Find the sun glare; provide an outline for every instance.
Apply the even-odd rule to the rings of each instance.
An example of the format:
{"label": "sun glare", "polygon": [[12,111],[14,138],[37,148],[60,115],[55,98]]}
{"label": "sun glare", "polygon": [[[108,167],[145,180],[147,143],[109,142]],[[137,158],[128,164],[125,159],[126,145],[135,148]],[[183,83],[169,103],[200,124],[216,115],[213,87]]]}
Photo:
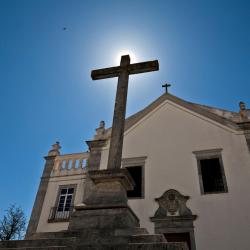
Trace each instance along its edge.
{"label": "sun glare", "polygon": [[120,64],[121,56],[124,55],[129,55],[130,57],[130,61],[131,63],[135,63],[136,61],[136,57],[134,53],[130,51],[126,50],[122,50],[124,51],[119,52],[116,57],[116,64],[120,65],[118,64]]}

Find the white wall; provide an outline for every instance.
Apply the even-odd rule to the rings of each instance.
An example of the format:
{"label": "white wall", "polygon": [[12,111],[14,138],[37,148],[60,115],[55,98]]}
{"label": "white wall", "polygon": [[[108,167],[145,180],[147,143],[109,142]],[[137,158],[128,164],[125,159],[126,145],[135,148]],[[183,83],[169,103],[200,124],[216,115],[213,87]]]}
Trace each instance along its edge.
{"label": "white wall", "polygon": [[55,203],[57,198],[59,187],[59,186],[64,185],[70,185],[75,184],[77,185],[76,190],[75,198],[74,201],[74,205],[78,204],[82,202],[83,195],[83,191],[85,178],[85,174],[82,174],[78,175],[72,175],[56,177],[51,177],[48,186],[40,218],[37,229],[37,232],[55,232],[59,231],[68,229],[69,222],[60,222],[48,223],[48,220],[51,207],[54,207],[58,205],[56,204]]}
{"label": "white wall", "polygon": [[[149,221],[149,217],[153,216],[158,206],[154,199],[161,196],[168,189],[177,189],[181,194],[190,196],[187,206],[199,217],[194,223],[195,227],[195,238],[197,250],[250,250],[249,240],[250,234],[250,201],[249,197],[250,183],[250,158],[244,135],[232,130],[217,123],[187,110],[169,101],[165,101],[159,108],[145,117],[140,122],[125,132],[123,154],[123,158],[132,157],[147,156],[145,167],[145,199],[132,200],[128,201],[132,208],[139,217],[141,221],[141,226],[146,228],[153,233],[153,223]],[[222,148],[222,157],[229,193],[217,194],[201,195],[198,174],[197,162],[195,156],[192,152],[199,150]],[[107,163],[108,149],[103,150],[101,165],[101,169],[106,168]]]}

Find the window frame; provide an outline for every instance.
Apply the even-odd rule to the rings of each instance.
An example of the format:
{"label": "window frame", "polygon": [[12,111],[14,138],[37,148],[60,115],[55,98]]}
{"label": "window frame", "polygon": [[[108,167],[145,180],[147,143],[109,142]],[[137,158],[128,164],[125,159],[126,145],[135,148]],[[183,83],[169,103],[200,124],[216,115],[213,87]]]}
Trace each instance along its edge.
{"label": "window frame", "polygon": [[[216,148],[218,149],[213,149],[197,151],[193,151],[193,153],[196,157],[198,170],[198,175],[199,179],[200,189],[202,195],[213,194],[229,193],[228,192],[228,186],[227,184],[225,172],[222,157],[222,149],[220,148]],[[210,159],[218,159],[219,161],[221,174],[224,188],[224,190],[222,191],[205,192],[204,190],[204,186],[203,181],[201,167],[201,160],[208,160]]]}
{"label": "window frame", "polygon": [[72,196],[71,206],[74,206],[74,201],[76,192],[77,184],[71,184],[67,185],[59,185],[57,193],[57,195],[54,207],[56,207],[57,210],[59,203],[59,201],[62,188],[63,189],[68,188],[66,189],[73,188],[74,188],[74,192]]}
{"label": "window frame", "polygon": [[[70,207],[72,207],[72,203],[74,203],[73,200],[74,198],[75,188],[71,186],[67,186],[65,187],[61,187],[59,192],[58,195],[58,201],[56,207],[55,205],[56,209],[56,212],[65,212],[70,210],[66,210],[68,197],[71,196]],[[62,210],[59,210],[60,204],[60,200],[62,196],[65,196],[62,208]],[[67,190],[67,193],[66,194],[62,194],[62,190],[65,189]],[[73,193],[71,194],[68,193],[69,188],[70,189],[73,189]]]}
{"label": "window frame", "polygon": [[[53,217],[52,215],[53,218],[50,218],[48,220],[49,223],[61,222],[65,222],[69,221],[70,217],[70,213],[72,213],[73,209],[72,211],[66,211],[67,212],[69,212],[69,217],[67,218],[54,218],[55,215],[58,212],[60,213],[61,211],[57,211],[59,203],[60,196],[62,188],[63,189],[68,188],[74,188],[74,192],[72,196],[71,205],[71,207],[75,207],[74,206],[75,197],[77,189],[77,184],[70,184],[68,185],[59,185],[57,192],[56,200],[55,201],[54,206],[50,209],[52,209],[56,210],[52,213],[55,213]],[[50,215],[48,216],[50,217]]]}
{"label": "window frame", "polygon": [[147,158],[146,156],[141,156],[143,157],[139,157],[123,158],[122,161],[122,168],[128,168],[137,167],[141,167],[142,176],[140,177],[142,178],[141,183],[141,196],[135,197],[128,197],[127,196],[128,200],[143,199],[145,198],[145,162]]}

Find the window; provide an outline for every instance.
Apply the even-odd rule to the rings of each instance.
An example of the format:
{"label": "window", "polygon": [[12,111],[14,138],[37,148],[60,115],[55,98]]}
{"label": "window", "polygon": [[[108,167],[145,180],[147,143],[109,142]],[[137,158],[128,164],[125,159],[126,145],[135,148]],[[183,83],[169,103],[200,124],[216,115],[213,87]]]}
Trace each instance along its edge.
{"label": "window", "polygon": [[135,186],[133,190],[127,191],[127,197],[130,198],[139,198],[143,197],[142,188],[143,188],[142,185],[143,180],[142,179],[142,166],[135,166],[131,167],[127,167],[127,169],[129,172],[135,183]]}
{"label": "window", "polygon": [[56,202],[54,207],[51,208],[49,217],[48,222],[67,221],[68,221],[70,217],[73,210],[74,198],[76,190],[76,185],[70,185],[68,186],[60,186],[58,193]]}
{"label": "window", "polygon": [[127,191],[127,197],[130,199],[143,199],[144,197],[144,171],[145,161],[147,157],[136,157],[132,158],[126,158],[122,159],[122,167],[127,169],[133,179],[135,183],[135,186],[133,190],[129,191]]}
{"label": "window", "polygon": [[72,203],[74,191],[74,188],[72,187],[68,187],[70,188],[62,188],[60,193],[59,200],[58,204],[57,209],[58,212],[67,211],[69,211]]}
{"label": "window", "polygon": [[221,153],[222,149],[215,149],[211,150],[198,151],[192,152],[196,155],[198,166],[198,170],[201,192],[202,194],[221,193],[223,193],[228,192],[225,174],[222,159]]}
{"label": "window", "polygon": [[225,189],[222,176],[220,162],[219,163],[219,158],[214,158],[210,159],[201,159],[200,162],[201,172],[203,184],[204,193],[215,192],[223,192],[226,190]]}

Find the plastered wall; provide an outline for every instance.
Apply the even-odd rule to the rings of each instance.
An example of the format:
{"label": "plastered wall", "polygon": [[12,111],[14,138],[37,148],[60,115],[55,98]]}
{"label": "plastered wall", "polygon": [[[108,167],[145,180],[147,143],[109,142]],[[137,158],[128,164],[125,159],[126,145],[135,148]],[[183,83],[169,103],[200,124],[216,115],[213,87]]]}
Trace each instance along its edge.
{"label": "plastered wall", "polygon": [[[129,204],[141,220],[141,226],[147,228],[150,232],[154,231],[153,224],[148,217],[152,217],[158,207],[154,199],[161,196],[168,189],[177,189],[181,194],[190,196],[187,206],[199,217],[194,223],[195,227],[195,234],[196,248],[204,250],[239,250],[249,250],[250,224],[250,200],[248,196],[250,188],[250,158],[244,135],[201,116],[191,112],[169,101],[165,101],[162,105],[142,119],[139,123],[126,131],[124,141],[123,158],[145,156],[147,157],[145,165],[145,199],[130,200]],[[192,152],[198,150],[217,149],[222,148],[222,157],[229,193],[201,195],[196,157]],[[107,163],[108,148],[105,148],[102,155],[101,168],[105,168]]]}
{"label": "plastered wall", "polygon": [[57,198],[59,187],[63,185],[77,185],[76,190],[75,198],[74,201],[74,205],[78,204],[82,202],[84,184],[85,178],[85,174],[80,174],[82,175],[73,175],[57,177],[51,177],[50,180],[46,194],[40,218],[37,229],[37,232],[54,232],[58,231],[65,230],[68,228],[68,222],[62,222],[48,223],[48,220],[51,207],[53,207],[57,205],[55,203]]}

